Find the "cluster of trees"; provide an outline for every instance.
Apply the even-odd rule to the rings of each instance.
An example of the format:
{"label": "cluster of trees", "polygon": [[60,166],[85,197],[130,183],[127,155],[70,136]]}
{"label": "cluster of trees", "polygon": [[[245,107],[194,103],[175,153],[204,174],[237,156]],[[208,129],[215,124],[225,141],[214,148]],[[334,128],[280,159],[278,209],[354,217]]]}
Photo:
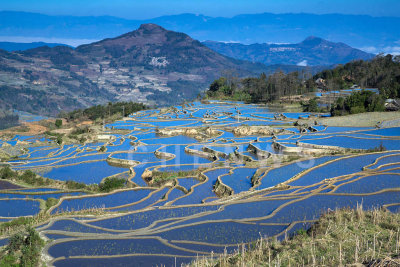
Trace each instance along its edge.
{"label": "cluster of trees", "polygon": [[109,177],[99,184],[99,191],[104,192],[109,192],[114,190],[117,189],[125,187],[127,180],[123,178],[113,177]]}
{"label": "cluster of trees", "polygon": [[93,192],[110,192],[114,190],[119,189],[126,187],[127,181],[126,179],[117,177],[107,177],[99,184],[94,184],[88,185],[84,183],[74,181],[70,180],[66,181],[66,187],[71,190],[83,190]]}
{"label": "cluster of trees", "polygon": [[228,78],[222,77],[212,83],[207,92],[207,97],[228,98],[235,100],[239,100],[256,103],[261,102],[270,102],[278,99],[283,96],[302,94],[314,90],[314,83],[310,73],[302,72],[293,72],[286,74],[281,71],[278,71],[268,77],[264,72],[258,77],[253,77],[245,78],[240,80],[236,78]]}
{"label": "cluster of trees", "polygon": [[335,103],[331,108],[331,115],[336,116],[366,112],[381,111],[385,111],[385,100],[383,96],[374,93],[370,91],[364,91],[359,92],[354,92],[349,96],[345,98],[341,97],[338,98]]}
{"label": "cluster of trees", "polygon": [[319,106],[318,105],[317,99],[316,97],[309,100],[308,103],[305,103],[301,102],[302,107],[304,112],[320,112],[321,110]]}
{"label": "cluster of trees", "polygon": [[107,118],[114,116],[114,115],[125,116],[138,111],[147,109],[148,107],[142,103],[126,102],[120,102],[112,103],[110,102],[106,105],[99,105],[95,106],[85,109],[80,109],[64,114],[60,114],[60,116],[65,118],[68,120],[81,120],[88,119],[93,120]]}
{"label": "cluster of trees", "polygon": [[391,98],[400,97],[400,56],[385,55],[387,56],[380,55],[369,61],[365,61],[361,60],[348,63],[329,70],[325,70],[315,75],[314,80],[320,78],[324,79],[328,90],[336,90],[350,88],[353,84],[357,84],[362,88],[379,88],[380,94],[387,98]]}
{"label": "cluster of trees", "polygon": [[25,231],[17,233],[11,236],[9,240],[8,244],[0,253],[0,266],[39,266],[41,253],[41,250],[45,244],[44,240],[40,236],[38,232],[32,227],[27,227]]}
{"label": "cluster of trees", "polygon": [[314,91],[317,87],[315,81],[319,78],[325,79],[325,90],[334,90],[347,89],[356,84],[364,88],[372,87],[379,88],[381,95],[385,98],[391,98],[400,97],[400,56],[384,55],[380,55],[369,61],[360,60],[351,62],[332,69],[325,70],[313,76],[307,72],[293,72],[286,74],[280,70],[269,76],[262,74],[258,77],[254,77],[239,79],[237,77],[226,75],[213,82],[206,93],[208,97],[225,99],[240,100],[257,103],[258,102],[270,102],[278,99],[283,96],[296,95]]}
{"label": "cluster of trees", "polygon": [[0,169],[0,179],[13,180],[18,180],[26,184],[37,186],[42,186],[49,185],[51,181],[48,179],[39,176],[30,170],[27,170],[22,173],[21,174],[16,171],[14,171],[8,166],[5,167]]}

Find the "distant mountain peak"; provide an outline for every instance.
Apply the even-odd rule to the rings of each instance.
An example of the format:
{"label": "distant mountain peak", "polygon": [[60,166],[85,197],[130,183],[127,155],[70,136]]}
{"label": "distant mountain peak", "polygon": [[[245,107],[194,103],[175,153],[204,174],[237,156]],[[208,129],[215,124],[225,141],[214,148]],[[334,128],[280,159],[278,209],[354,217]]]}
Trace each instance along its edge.
{"label": "distant mountain peak", "polygon": [[304,41],[304,42],[311,41],[320,40],[324,40],[322,38],[315,36],[311,36],[307,37]]}
{"label": "distant mountain peak", "polygon": [[314,36],[310,36],[308,37],[303,41],[299,44],[310,46],[314,46],[318,45],[322,43],[326,43],[330,42],[326,40],[319,37]]}
{"label": "distant mountain peak", "polygon": [[152,23],[148,23],[146,24],[141,24],[138,30],[136,31],[141,31],[147,33],[153,33],[162,32],[166,32],[167,30],[160,26],[156,24]]}
{"label": "distant mountain peak", "polygon": [[146,44],[161,45],[165,43],[167,39],[166,35],[171,32],[160,26],[151,22],[146,24],[142,24],[138,29],[134,30],[122,35],[112,38],[105,39],[94,43],[80,46],[76,50],[82,52],[87,52],[92,49],[96,50],[104,46],[108,47],[117,46],[121,49],[125,50],[129,49],[133,47],[140,47]]}

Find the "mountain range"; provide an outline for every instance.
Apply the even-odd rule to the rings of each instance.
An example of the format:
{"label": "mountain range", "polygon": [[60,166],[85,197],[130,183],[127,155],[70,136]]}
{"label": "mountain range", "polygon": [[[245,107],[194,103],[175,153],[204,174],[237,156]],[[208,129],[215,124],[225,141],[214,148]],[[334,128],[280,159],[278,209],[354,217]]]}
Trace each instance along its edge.
{"label": "mountain range", "polygon": [[381,52],[400,52],[399,46],[400,42],[400,17],[375,17],[363,15],[353,15],[331,14],[320,15],[310,14],[273,14],[269,13],[240,15],[229,18],[189,14],[166,16],[144,20],[138,20],[126,19],[108,16],[93,17],[59,16],[51,16],[35,13],[11,11],[0,11],[0,36],[9,37],[37,38],[62,39],[74,45],[70,42],[81,42],[75,39],[84,39],[81,43],[89,40],[99,40],[112,36],[116,36],[128,32],[144,23],[154,23],[174,31],[184,32],[197,40],[210,40],[227,42],[232,41],[246,44],[259,43],[297,43],[309,36],[317,36],[333,42],[343,42],[353,47],[362,48],[366,51],[376,53]]}
{"label": "mountain range", "polygon": [[[221,54],[229,57],[247,61],[262,63],[266,65],[270,65],[269,69],[280,69],[287,72],[302,69],[294,66],[310,66],[314,67],[310,71],[314,73],[324,67],[328,67],[339,64],[344,64],[356,59],[368,60],[374,57],[375,55],[351,47],[343,43],[338,43],[330,42],[321,38],[315,37],[308,37],[303,42],[296,44],[256,44],[246,45],[238,43],[227,43],[211,41],[201,42],[206,46],[215,51]],[[27,43],[0,42],[0,48],[10,52],[15,51],[21,51],[46,46],[50,47],[61,46],[69,46],[64,44],[39,42]]]}
{"label": "mountain range", "polygon": [[353,60],[358,59],[367,60],[372,59],[375,55],[351,47],[343,43],[335,43],[316,37],[308,37],[302,42],[295,44],[256,44],[246,45],[238,43],[227,43],[211,41],[202,42],[207,46],[217,52],[227,56],[243,60],[263,63],[267,65],[276,64],[284,64],[304,66],[324,66],[339,64],[344,64]]}
{"label": "mountain range", "polygon": [[64,46],[49,47],[45,46],[23,51],[11,52],[0,50],[0,105],[3,109],[12,108],[30,112],[54,115],[60,111],[90,106],[96,104],[103,104],[111,101],[126,100],[164,105],[176,104],[186,99],[192,99],[209,85],[211,81],[220,76],[222,72],[226,71],[239,76],[258,75],[262,72],[269,72],[273,70],[260,63],[254,63],[230,58],[217,53],[183,33],[170,31],[154,24],[142,24],[139,29],[114,38],[105,39],[101,41],[73,48]]}
{"label": "mountain range", "polygon": [[[66,111],[114,101],[133,101],[160,105],[171,105],[195,98],[199,93],[205,90],[212,81],[222,75],[236,77],[256,76],[262,73],[270,74],[278,69],[286,72],[297,71],[307,71],[313,73],[323,70],[328,66],[305,67],[299,61],[314,64],[337,64],[342,60],[365,59],[373,56],[342,44],[331,43],[316,37],[306,39],[303,43],[293,45],[251,45],[227,44],[211,42],[202,43],[183,33],[167,30],[157,24],[141,24],[138,29],[113,38],[109,38],[75,48],[63,45],[54,47],[42,46],[31,49],[11,52],[0,50],[0,109],[13,109],[49,115],[55,115],[62,111]],[[257,61],[274,64],[268,66]],[[260,46],[262,49],[248,49]],[[15,44],[15,49],[20,44]]]}
{"label": "mountain range", "polygon": [[53,47],[58,46],[69,46],[64,44],[59,43],[55,43],[37,42],[24,43],[10,42],[0,42],[0,49],[2,49],[10,52],[15,51],[21,51],[35,48],[43,46]]}

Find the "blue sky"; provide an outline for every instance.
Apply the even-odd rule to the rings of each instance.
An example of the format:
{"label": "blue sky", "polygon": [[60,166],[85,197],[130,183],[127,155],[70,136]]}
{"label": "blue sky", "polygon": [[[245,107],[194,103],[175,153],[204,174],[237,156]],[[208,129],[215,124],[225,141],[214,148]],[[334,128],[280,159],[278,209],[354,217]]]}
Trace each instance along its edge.
{"label": "blue sky", "polygon": [[274,13],[309,13],[322,14],[331,13],[354,14],[363,14],[375,16],[400,16],[400,0],[167,0],[60,0],[0,0],[0,10],[12,10],[34,12],[56,15],[109,15],[134,19],[152,18],[158,16],[185,13],[193,13],[214,16],[230,17],[238,14],[271,12]]}

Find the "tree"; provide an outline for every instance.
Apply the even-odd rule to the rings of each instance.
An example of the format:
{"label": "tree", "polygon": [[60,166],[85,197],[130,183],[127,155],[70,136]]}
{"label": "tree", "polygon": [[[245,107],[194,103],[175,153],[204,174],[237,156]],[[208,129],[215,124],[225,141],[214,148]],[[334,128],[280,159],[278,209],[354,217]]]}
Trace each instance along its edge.
{"label": "tree", "polygon": [[311,99],[309,100],[308,111],[311,112],[318,112],[319,108],[318,109],[318,104],[316,100],[316,98]]}
{"label": "tree", "polygon": [[319,106],[318,108],[317,98],[312,98],[312,100],[311,98],[307,104],[302,104],[303,106],[303,111],[306,112],[319,112]]}
{"label": "tree", "polygon": [[57,135],[56,142],[58,145],[61,145],[63,141],[62,138],[62,136],[61,135]]}
{"label": "tree", "polygon": [[353,114],[365,112],[384,111],[385,109],[385,101],[383,97],[372,92],[364,90],[360,92],[354,92],[349,96],[345,99],[339,97],[336,101],[334,105],[332,106],[331,111],[332,116],[336,116],[348,114]]}
{"label": "tree", "polygon": [[222,77],[221,77],[217,80],[216,80],[210,85],[209,90],[209,91],[214,92],[215,92],[219,91],[220,87],[221,89],[222,87],[227,85],[227,83],[226,78]]}
{"label": "tree", "polygon": [[56,119],[55,124],[56,127],[59,128],[62,126],[62,120],[60,119]]}

